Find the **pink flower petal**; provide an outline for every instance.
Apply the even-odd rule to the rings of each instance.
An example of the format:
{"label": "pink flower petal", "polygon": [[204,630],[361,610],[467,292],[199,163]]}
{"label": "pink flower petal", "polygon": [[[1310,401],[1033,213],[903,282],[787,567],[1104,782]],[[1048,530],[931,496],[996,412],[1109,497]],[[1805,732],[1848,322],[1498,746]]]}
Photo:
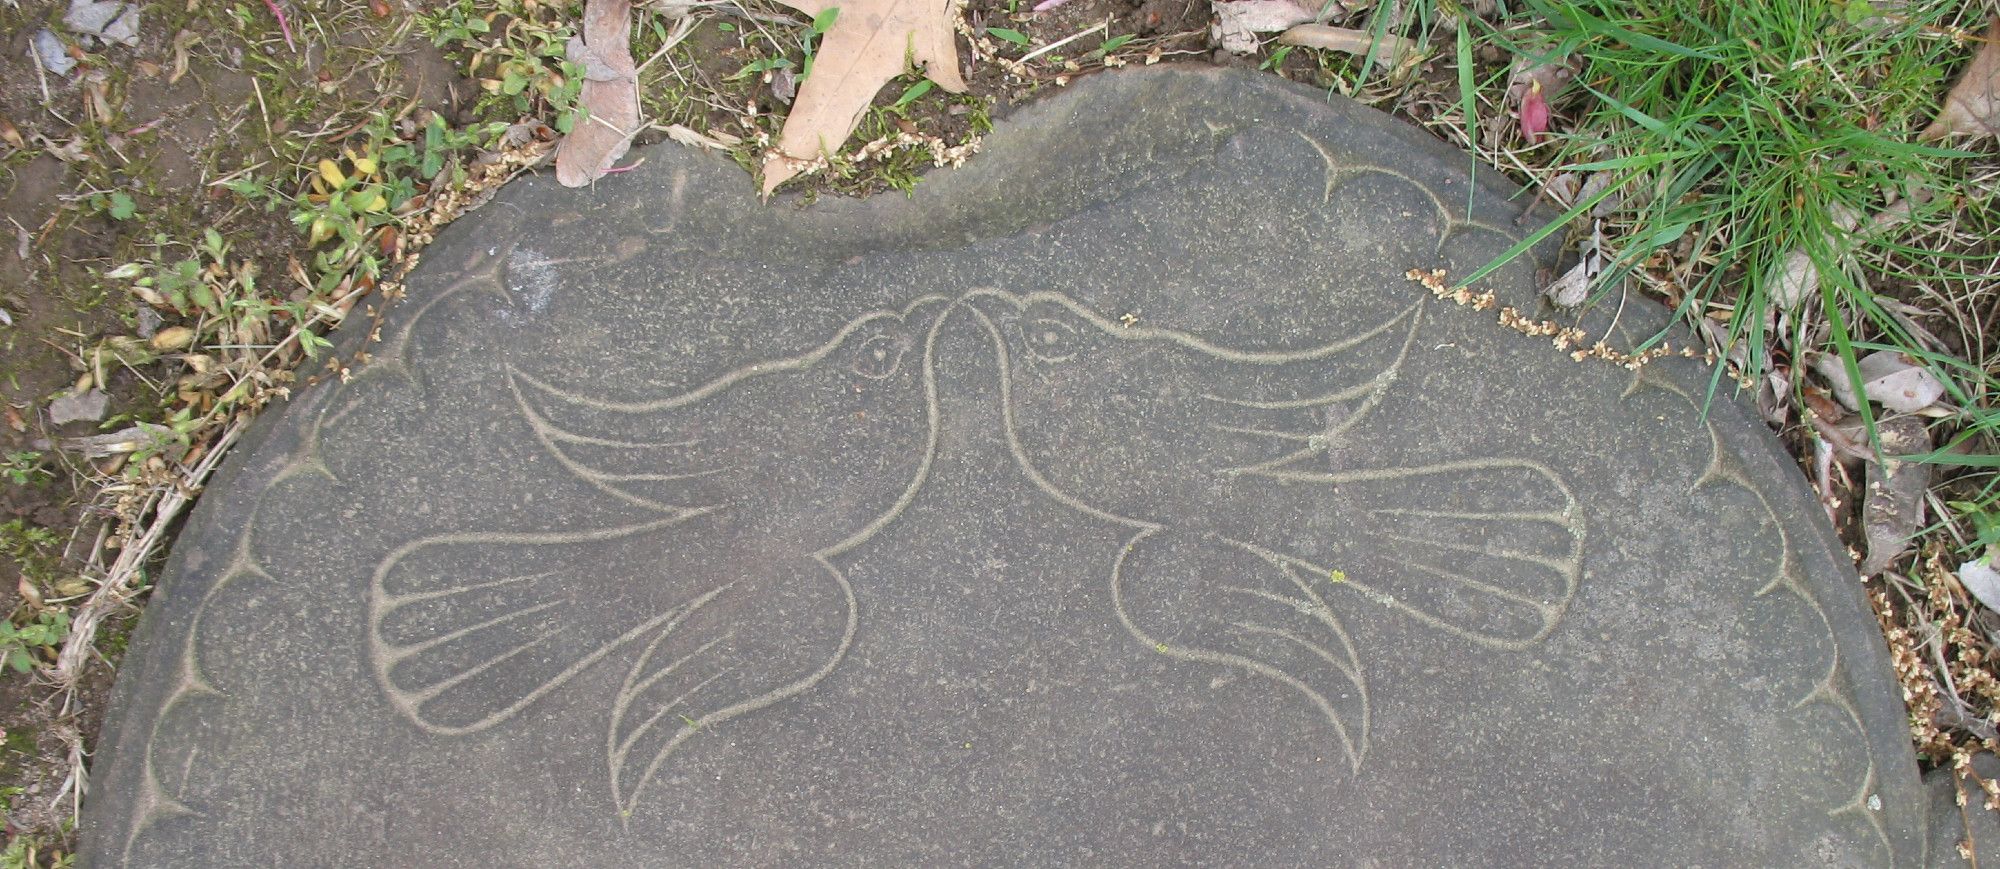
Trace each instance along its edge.
{"label": "pink flower petal", "polygon": [[1550,110],[1539,83],[1535,82],[1523,96],[1518,115],[1520,128],[1526,140],[1531,144],[1536,143],[1541,135],[1549,129],[1551,117]]}

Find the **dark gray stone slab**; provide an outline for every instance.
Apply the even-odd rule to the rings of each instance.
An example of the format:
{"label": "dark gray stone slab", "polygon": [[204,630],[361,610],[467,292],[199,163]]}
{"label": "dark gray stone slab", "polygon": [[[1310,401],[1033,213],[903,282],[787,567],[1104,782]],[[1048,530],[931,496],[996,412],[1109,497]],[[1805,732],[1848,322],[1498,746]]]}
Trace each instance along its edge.
{"label": "dark gray stone slab", "polygon": [[[1925,862],[1930,818],[1879,633],[1814,500],[1761,426],[1725,399],[1701,414],[1709,371],[1686,359],[1632,371],[1570,359],[1405,280],[1414,266],[1466,273],[1517,240],[1522,200],[1416,129],[1264,76],[1163,68],[1095,77],[1001,125],[981,159],[904,197],[763,208],[735,166],[674,148],[583,193],[531,178],[449,230],[353,382],[305,392],[260,430],[201,504],[128,659],[91,790],[86,842],[99,866],[690,865],[717,863],[1239,863],[1370,865],[1912,865]],[[1627,345],[1665,320],[1636,299],[1585,326]],[[1489,282],[1504,299],[1531,308],[1539,261],[1528,257]]]}

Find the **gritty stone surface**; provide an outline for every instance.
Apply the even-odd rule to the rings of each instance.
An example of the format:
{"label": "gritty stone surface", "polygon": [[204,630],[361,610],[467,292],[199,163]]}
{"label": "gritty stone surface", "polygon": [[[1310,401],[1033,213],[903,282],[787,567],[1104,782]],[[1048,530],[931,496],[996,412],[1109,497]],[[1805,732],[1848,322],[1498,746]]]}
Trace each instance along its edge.
{"label": "gritty stone surface", "polygon": [[[1344,865],[1914,865],[1926,862],[1931,819],[1879,634],[1817,505],[1763,428],[1725,398],[1701,413],[1710,372],[1696,360],[1667,359],[1636,372],[1570,357],[1405,279],[1412,267],[1469,274],[1541,222],[1505,182],[1467,176],[1467,158],[1380,114],[1247,72],[1161,68],[1092,77],[1002,123],[974,164],[927,181],[912,197],[765,206],[726,160],[670,147],[586,192],[528,178],[446,233],[351,382],[309,390],[266,420],[204,499],[145,618],[93,776],[85,844],[97,866],[1306,863]],[[1630,348],[1666,321],[1649,303],[1582,314],[1589,335]],[[1533,317],[1574,318],[1535,307],[1543,249],[1480,284]]]}

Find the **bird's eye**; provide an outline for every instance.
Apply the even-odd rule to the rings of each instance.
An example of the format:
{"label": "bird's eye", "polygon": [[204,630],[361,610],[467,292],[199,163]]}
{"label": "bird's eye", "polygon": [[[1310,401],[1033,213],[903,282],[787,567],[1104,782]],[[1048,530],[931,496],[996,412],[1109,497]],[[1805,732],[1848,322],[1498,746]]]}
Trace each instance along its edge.
{"label": "bird's eye", "polygon": [[882,334],[870,337],[857,347],[850,362],[850,369],[859,376],[878,380],[888,378],[898,370],[907,345],[893,335]]}
{"label": "bird's eye", "polygon": [[1045,362],[1062,362],[1073,358],[1078,352],[1079,336],[1075,327],[1064,321],[1045,317],[1025,320],[1021,326],[1027,349],[1037,358]]}

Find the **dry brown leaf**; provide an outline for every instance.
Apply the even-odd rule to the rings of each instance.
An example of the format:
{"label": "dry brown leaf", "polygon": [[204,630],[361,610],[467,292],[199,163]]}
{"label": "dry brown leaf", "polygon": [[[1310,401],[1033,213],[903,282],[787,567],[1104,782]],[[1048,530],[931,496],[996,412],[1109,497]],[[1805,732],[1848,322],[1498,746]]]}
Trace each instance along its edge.
{"label": "dry brown leaf", "polygon": [[1417,44],[1409,39],[1393,34],[1383,34],[1379,40],[1370,32],[1317,24],[1302,24],[1286,30],[1277,38],[1278,43],[1333,51],[1364,57],[1372,52],[1400,76],[1405,67],[1421,57]]}
{"label": "dry brown leaf", "polygon": [[1259,34],[1280,32],[1314,20],[1319,7],[1316,2],[1311,8],[1298,0],[1218,0],[1211,5],[1215,16],[1211,29],[1211,40],[1231,54],[1244,55],[1257,51],[1261,44]]}
{"label": "dry brown leaf", "polygon": [[1589,290],[1608,264],[1605,241],[1601,228],[1601,221],[1593,221],[1593,236],[1583,244],[1577,264],[1543,290],[1544,294],[1552,303],[1563,309],[1575,309],[1587,301]]}
{"label": "dry brown leaf", "polygon": [[1930,141],[1957,134],[1993,135],[2000,132],[2000,92],[2000,18],[1995,18],[1979,44],[1979,50],[1946,97],[1937,119],[1919,134],[1921,140]]}
{"label": "dry brown leaf", "polygon": [[845,143],[880,89],[913,64],[938,86],[957,94],[967,89],[959,73],[952,0],[783,0],[787,5],[813,17],[836,5],[840,10],[816,51],[812,73],[801,85],[776,147],[766,154],[763,164],[763,191],[767,196],[777,187]]}
{"label": "dry brown leaf", "polygon": [[569,45],[570,60],[585,68],[578,102],[589,112],[559,143],[556,160],[557,180],[566,187],[582,187],[600,178],[627,149],[640,126],[636,67],[630,51],[631,12],[629,0],[589,0],[585,10],[582,37],[572,39]]}

